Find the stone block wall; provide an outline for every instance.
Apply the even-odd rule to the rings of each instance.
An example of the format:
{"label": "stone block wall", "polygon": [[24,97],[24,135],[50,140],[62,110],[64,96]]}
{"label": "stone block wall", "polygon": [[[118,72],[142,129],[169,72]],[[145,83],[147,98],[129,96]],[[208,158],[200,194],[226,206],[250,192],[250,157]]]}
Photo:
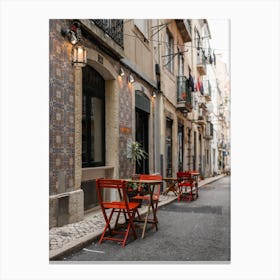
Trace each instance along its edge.
{"label": "stone block wall", "polygon": [[74,132],[74,108],[75,104],[74,93],[74,71],[71,62],[71,51],[72,47],[68,40],[61,35],[61,28],[69,27],[71,23],[66,20],[50,20],[49,23],[49,109],[49,138],[49,160],[50,184],[49,193],[52,195],[74,190],[74,153],[75,149]]}
{"label": "stone block wall", "polygon": [[123,87],[119,95],[119,178],[130,178],[132,174],[132,167],[130,159],[127,158],[127,143],[128,139],[133,140],[133,136],[132,132],[133,130],[132,126],[133,112],[132,98],[132,94],[135,94],[132,86],[124,82]]}
{"label": "stone block wall", "polygon": [[65,224],[76,222],[82,219],[84,215],[83,202],[84,198],[82,189],[74,191],[75,163],[75,91],[74,69],[71,62],[71,55],[72,45],[61,34],[61,28],[69,28],[71,22],[67,20],[57,20],[49,20],[49,196],[49,227],[61,226]]}

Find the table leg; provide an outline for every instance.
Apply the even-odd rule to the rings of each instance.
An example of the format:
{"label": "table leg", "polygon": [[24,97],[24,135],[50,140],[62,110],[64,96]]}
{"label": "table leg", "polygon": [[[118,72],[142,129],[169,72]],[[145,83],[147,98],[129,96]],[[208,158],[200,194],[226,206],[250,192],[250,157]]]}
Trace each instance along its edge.
{"label": "table leg", "polygon": [[142,233],[142,239],[144,239],[144,237],[147,225],[149,213],[150,211],[150,204],[149,204],[147,212],[145,219],[145,220]]}
{"label": "table leg", "polygon": [[153,220],[149,222],[155,224],[156,228],[157,231],[158,229],[157,223],[158,223],[156,215],[156,210],[154,206],[153,199],[153,195],[155,186],[153,185],[149,191],[150,199],[148,207],[147,212],[144,223],[142,234],[142,239],[144,239],[146,228],[147,228],[148,218],[149,217],[151,208],[152,208]]}
{"label": "table leg", "polygon": [[163,195],[167,195],[170,190],[171,190],[172,184],[170,182],[166,182],[167,186],[166,190],[163,192]]}
{"label": "table leg", "polygon": [[196,178],[196,185],[197,195],[197,199],[199,197],[198,192],[198,175]]}
{"label": "table leg", "polygon": [[171,190],[176,196],[178,195],[176,189],[176,182],[167,182],[167,187],[165,191],[164,190],[163,195],[167,195]]}

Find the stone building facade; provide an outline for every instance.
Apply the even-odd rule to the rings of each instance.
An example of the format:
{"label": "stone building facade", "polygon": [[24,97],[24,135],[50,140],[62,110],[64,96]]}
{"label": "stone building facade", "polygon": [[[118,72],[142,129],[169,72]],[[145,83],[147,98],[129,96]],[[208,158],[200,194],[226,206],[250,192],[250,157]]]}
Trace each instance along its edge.
{"label": "stone building facade", "polygon": [[[211,137],[209,127],[207,103],[212,100],[208,95],[209,91],[203,89],[203,82],[207,76],[206,63],[209,63],[210,50],[202,37],[211,37],[207,20],[165,19],[93,19],[71,20],[56,19],[49,22],[50,51],[49,55],[50,111],[50,148],[49,226],[53,227],[82,220],[85,212],[98,208],[95,186],[95,179],[99,177],[108,178],[130,178],[133,171],[128,149],[130,142],[139,141],[149,156],[136,166],[136,173],[159,173],[164,177],[175,177],[178,171],[195,169],[200,171],[203,176],[211,176],[211,162],[209,154]],[[66,34],[73,34],[69,30],[74,32],[80,39],[79,43],[87,49],[87,61],[85,65],[72,63],[72,51],[74,47]],[[113,199],[115,194],[107,194]]]}
{"label": "stone building facade", "polygon": [[[153,63],[151,50],[143,40],[136,41],[132,44],[124,39],[123,32],[138,32],[139,37],[143,35],[137,25],[129,22],[125,25],[123,20],[75,20],[82,34],[82,44],[87,48],[87,63],[84,67],[73,65],[71,55],[73,46],[61,30],[66,30],[73,24],[72,20],[58,20],[50,20],[50,166],[50,199],[49,226],[52,227],[74,222],[83,219],[84,212],[98,206],[95,187],[95,179],[99,177],[110,178],[127,178],[132,176],[132,166],[127,151],[129,143],[134,140],[143,141],[150,156],[145,164],[145,169],[141,170],[141,165],[138,171],[142,173],[153,172],[153,138],[154,113],[153,94],[156,84],[153,80],[153,70],[144,63],[138,62],[138,57],[145,57]],[[124,75],[120,76],[120,69]],[[135,81],[130,81],[131,76]],[[142,127],[144,119],[145,127]]]}
{"label": "stone building facade", "polygon": [[207,64],[210,64],[210,57],[211,51],[208,40],[211,36],[207,20],[203,19],[196,20],[182,19],[166,19],[158,21],[159,26],[163,27],[159,33],[157,38],[161,43],[159,47],[160,54],[157,63],[159,63],[161,71],[161,87],[163,107],[161,114],[161,131],[165,138],[161,138],[161,154],[163,158],[161,172],[164,176],[171,176],[176,177],[176,172],[184,170],[199,170],[202,176],[209,176],[211,162],[209,153],[212,134],[206,135],[206,127],[212,125],[208,120],[209,111],[207,105],[211,98],[208,90],[204,89],[203,85],[207,82]]}

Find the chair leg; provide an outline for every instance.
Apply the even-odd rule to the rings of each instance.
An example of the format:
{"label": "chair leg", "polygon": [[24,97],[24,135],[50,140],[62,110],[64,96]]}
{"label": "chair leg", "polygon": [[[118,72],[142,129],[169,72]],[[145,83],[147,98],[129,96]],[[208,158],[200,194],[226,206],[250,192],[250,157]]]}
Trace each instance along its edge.
{"label": "chair leg", "polygon": [[138,219],[141,219],[141,216],[138,209],[136,209],[136,212]]}
{"label": "chair leg", "polygon": [[137,207],[136,209],[132,211],[131,216],[129,213],[129,223],[131,227],[134,237],[134,239],[135,239],[139,238],[137,236],[136,230],[134,224],[135,215],[137,210]]}
{"label": "chair leg", "polygon": [[137,240],[137,235],[133,222],[135,216],[136,210],[133,210],[132,213],[127,213],[128,215],[128,223],[125,234],[124,238],[122,242],[122,247],[125,247],[126,243],[130,230],[131,229],[135,240],[136,238]]}
{"label": "chair leg", "polygon": [[107,218],[107,216],[104,210],[104,216],[106,223],[105,227],[103,231],[99,240],[99,244],[101,244],[103,240],[106,233],[107,229],[109,229],[109,232],[111,236],[113,235],[112,230],[110,224],[110,222],[112,218],[114,212],[115,212],[113,208],[110,214],[109,218]]}
{"label": "chair leg", "polygon": [[115,223],[114,229],[115,228],[116,229],[118,225],[119,218],[121,211],[120,209],[118,212],[118,213]]}
{"label": "chair leg", "polygon": [[[156,216],[157,211],[158,207],[158,200],[157,200],[154,206],[154,215]],[[158,223],[157,219],[155,220],[156,232],[158,229],[158,224],[156,223]]]}

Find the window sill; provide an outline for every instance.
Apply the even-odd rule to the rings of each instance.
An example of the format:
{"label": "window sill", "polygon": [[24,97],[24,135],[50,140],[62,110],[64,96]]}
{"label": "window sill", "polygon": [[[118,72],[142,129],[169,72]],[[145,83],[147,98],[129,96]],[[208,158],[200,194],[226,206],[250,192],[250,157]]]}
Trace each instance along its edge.
{"label": "window sill", "polygon": [[85,167],[81,169],[84,170],[91,170],[106,169],[112,169],[115,167],[111,166],[99,166],[97,167]]}
{"label": "window sill", "polygon": [[97,167],[90,167],[82,168],[82,182],[89,181],[93,180],[97,178],[112,178],[113,176],[114,170],[114,166],[99,166]]}

